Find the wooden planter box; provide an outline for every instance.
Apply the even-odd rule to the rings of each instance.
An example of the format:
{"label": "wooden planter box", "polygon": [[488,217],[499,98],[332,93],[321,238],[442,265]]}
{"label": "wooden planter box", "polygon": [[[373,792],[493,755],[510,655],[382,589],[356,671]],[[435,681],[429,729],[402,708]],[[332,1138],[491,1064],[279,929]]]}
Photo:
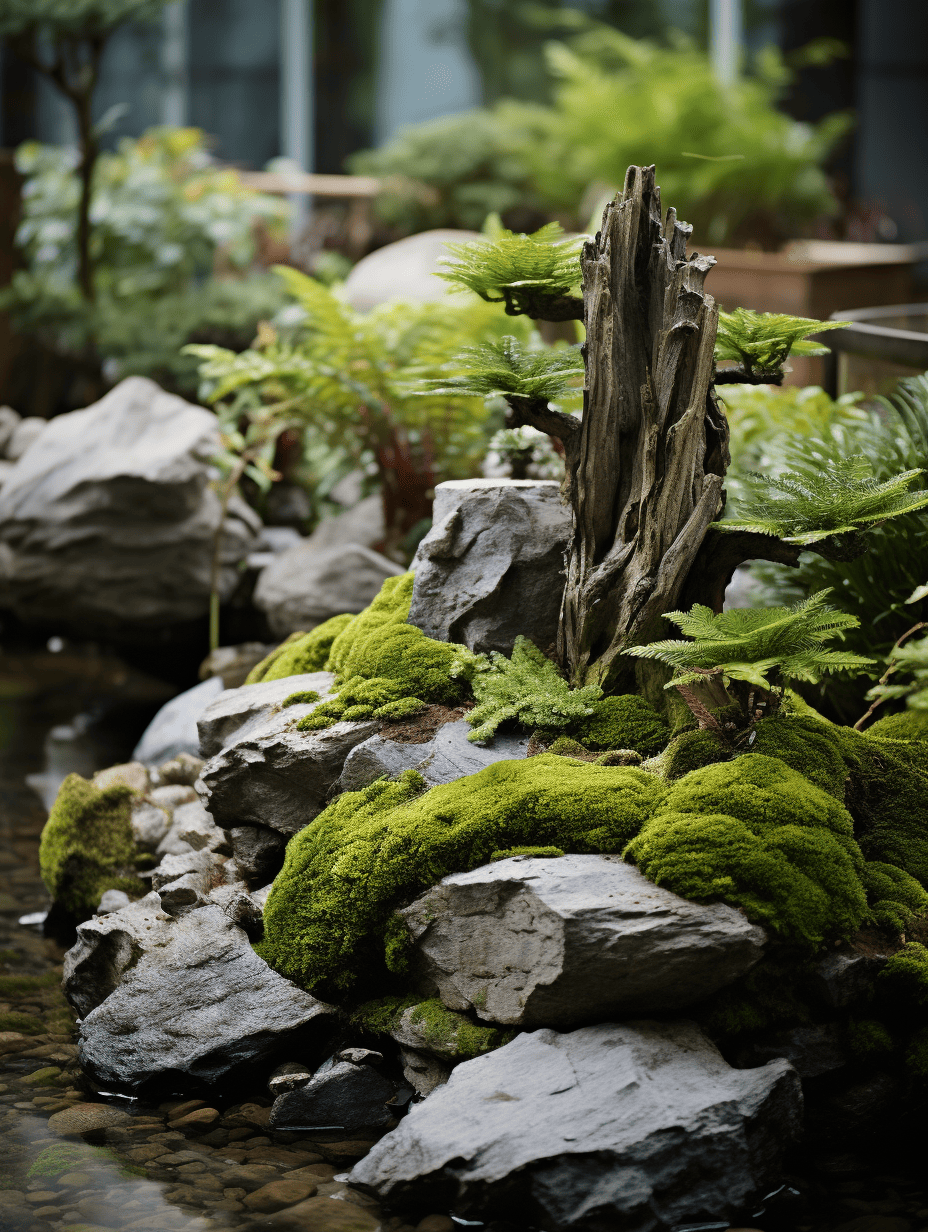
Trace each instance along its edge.
{"label": "wooden planter box", "polygon": [[[912,268],[915,262],[928,256],[928,245],[859,244],[828,241],[795,241],[778,253],[706,248],[719,262],[707,277],[706,287],[726,311],[740,306],[763,312],[778,312],[819,319],[841,316],[842,310],[906,304],[912,299]],[[823,359],[801,358],[792,360],[787,382],[800,385],[823,384],[827,376]]]}

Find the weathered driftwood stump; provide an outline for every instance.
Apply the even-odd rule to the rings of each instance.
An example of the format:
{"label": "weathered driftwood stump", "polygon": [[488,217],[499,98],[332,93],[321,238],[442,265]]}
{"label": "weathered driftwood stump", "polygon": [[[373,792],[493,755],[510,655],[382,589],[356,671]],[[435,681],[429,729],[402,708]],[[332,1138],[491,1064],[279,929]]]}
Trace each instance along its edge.
{"label": "weathered driftwood stump", "polygon": [[702,286],[715,258],[685,253],[690,226],[678,222],[672,208],[663,222],[654,168],[630,167],[622,196],[606,207],[600,232],[584,248],[582,259],[586,337],[586,393],[582,425],[566,451],[575,523],[562,611],[559,651],[573,682],[634,683],[636,661],[620,655],[623,648],[664,635],[660,617],[675,606],[710,524],[722,512],[722,481],[729,460],[727,423],[712,394],[717,308]]}

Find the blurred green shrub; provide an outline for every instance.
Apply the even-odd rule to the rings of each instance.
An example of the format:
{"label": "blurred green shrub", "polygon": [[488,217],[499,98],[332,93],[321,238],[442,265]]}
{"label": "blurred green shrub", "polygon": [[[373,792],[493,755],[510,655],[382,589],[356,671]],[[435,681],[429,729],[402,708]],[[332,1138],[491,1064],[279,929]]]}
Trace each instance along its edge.
{"label": "blurred green shrub", "polygon": [[537,214],[527,223],[513,221],[510,211],[517,205],[543,210],[582,230],[602,200],[621,187],[628,165],[657,163],[664,202],[693,226],[699,244],[734,245],[750,240],[774,248],[804,223],[838,208],[820,166],[852,123],[848,114],[834,114],[813,125],[799,123],[777,110],[776,102],[793,78],[778,50],[766,47],[733,86],[718,83],[707,55],[683,35],[673,34],[667,46],[633,38],[591,20],[570,41],[547,44],[548,67],[555,80],[551,105],[503,99],[493,106],[408,128],[381,149],[354,156],[353,170],[407,179],[390,187],[380,203],[386,217],[410,230],[438,226],[478,227],[487,213],[497,210],[512,229],[529,230],[539,225]]}

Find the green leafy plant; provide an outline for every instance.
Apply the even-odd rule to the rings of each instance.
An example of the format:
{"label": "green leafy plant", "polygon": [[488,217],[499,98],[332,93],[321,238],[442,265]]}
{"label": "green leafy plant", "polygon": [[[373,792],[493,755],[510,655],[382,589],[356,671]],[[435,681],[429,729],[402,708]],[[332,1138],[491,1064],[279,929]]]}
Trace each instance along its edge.
{"label": "green leafy plant", "polygon": [[736,361],[736,369],[722,369],[716,373],[716,384],[739,382],[778,383],[782,378],[782,367],[790,355],[811,356],[826,354],[829,348],[809,340],[809,335],[846,327],[849,322],[831,321],[827,322],[773,313],[760,313],[737,307],[730,313],[720,311],[716,338],[715,361]]}
{"label": "green leafy plant", "polygon": [[556,665],[525,637],[517,636],[510,659],[497,652],[491,652],[488,661],[478,667],[471,683],[478,704],[466,716],[473,729],[467,739],[476,743],[490,739],[503,721],[515,720],[527,727],[550,729],[564,728],[577,720],[593,713],[591,704],[602,696],[602,690],[595,684],[571,690]]}
{"label": "green leafy plant", "polygon": [[446,281],[464,286],[489,302],[505,303],[508,314],[543,315],[547,321],[582,318],[582,303],[570,293],[580,282],[579,255],[585,237],[564,238],[563,228],[555,221],[530,234],[516,234],[503,228],[497,221],[491,221],[487,240],[446,244],[451,257],[442,259],[447,268],[436,275]]}
{"label": "green leafy plant", "polygon": [[756,483],[785,495],[755,501],[745,508],[742,516],[715,523],[715,527],[723,531],[743,531],[776,536],[785,542],[807,547],[820,544],[827,539],[838,539],[843,556],[850,550],[866,550],[863,535],[869,528],[928,505],[928,490],[908,491],[913,480],[923,472],[922,468],[905,471],[881,482],[874,477],[872,465],[866,456],[858,454],[826,462],[815,474],[785,473],[769,476],[754,473],[750,476]]}

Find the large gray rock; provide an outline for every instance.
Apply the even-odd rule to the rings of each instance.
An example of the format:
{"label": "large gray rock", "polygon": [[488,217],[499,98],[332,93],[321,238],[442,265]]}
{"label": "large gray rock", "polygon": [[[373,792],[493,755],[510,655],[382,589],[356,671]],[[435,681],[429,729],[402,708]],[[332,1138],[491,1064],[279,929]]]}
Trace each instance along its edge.
{"label": "large gray rock", "polygon": [[525,758],[529,739],[527,735],[499,733],[484,746],[469,742],[467,738],[472,729],[466,719],[443,725],[432,740],[418,744],[401,743],[376,734],[349,752],[337,786],[340,791],[357,791],[384,775],[394,778],[409,768],[415,770],[423,776],[430,787],[471,775],[498,761]]}
{"label": "large gray rock", "polygon": [[[0,571],[6,602],[24,619],[55,620],[96,629],[157,628],[202,617],[208,610],[213,543],[223,518],[217,493],[210,486],[210,459],[220,450],[216,416],[162,390],[148,378],[130,377],[89,408],[55,417],[21,458],[0,492]],[[239,580],[237,566],[255,543],[261,520],[237,497],[229,505],[222,532],[221,595],[229,596]]]}
{"label": "large gray rock", "polygon": [[291,706],[266,718],[262,725],[212,758],[203,769],[200,780],[208,808],[216,823],[226,829],[250,824],[267,827],[288,837],[308,824],[327,805],[329,793],[341,773],[346,757],[352,748],[375,733],[381,724],[375,720],[340,722],[324,730],[301,732],[295,727],[299,719],[312,711],[314,704]]}
{"label": "large gray rock", "polygon": [[557,481],[488,479],[441,482],[436,489],[432,528],[419,545],[413,564],[415,579],[409,621],[434,639],[464,644],[472,650],[510,653],[517,635],[523,634],[545,651],[555,640],[565,575],[565,555],[571,532],[571,512],[563,501]]}
{"label": "large gray rock", "polygon": [[316,672],[227,689],[216,697],[201,714],[197,723],[201,756],[205,758],[212,757],[228,745],[244,739],[252,732],[258,730],[269,716],[280,710],[283,703],[292,693],[314,691],[322,698],[327,694],[334,679],[333,673]]}
{"label": "large gray rock", "polygon": [[335,1139],[362,1138],[387,1128],[396,1110],[387,1108],[387,1101],[393,1099],[396,1093],[395,1085],[371,1065],[339,1061],[316,1075],[310,1082],[278,1096],[271,1111],[270,1126],[274,1129],[297,1128],[308,1136]]}
{"label": "large gray rock", "polygon": [[676,1009],[705,998],[747,972],[761,958],[766,934],[730,905],[693,903],[657,886],[617,856],[567,855],[554,858],[513,857],[448,877],[400,912],[417,946],[420,979],[452,1010],[475,1011],[481,1019],[508,1025],[569,1027],[610,1018]]}
{"label": "large gray rock", "polygon": [[146,950],[102,1003],[83,1019],[80,1030],[79,1053],[81,1063],[94,1079],[109,1089],[126,1090],[163,1086],[182,1088],[186,1083],[215,1082],[249,1068],[262,1067],[269,1071],[277,1060],[293,1055],[321,1056],[335,1021],[334,1010],[275,973],[252,949],[247,935],[217,904],[210,903],[171,923],[163,945]]}
{"label": "large gray rock", "polygon": [[332,616],[344,613],[358,613],[371,603],[387,578],[401,574],[404,569],[379,553],[355,543],[320,549],[308,541],[280,554],[261,573],[254,594],[254,602],[266,615],[272,630],[280,638],[296,631],[309,631]]}
{"label": "large gray rock", "polygon": [[147,766],[155,766],[168,761],[182,753],[197,755],[199,747],[198,721],[206,707],[224,692],[222,678],[217,676],[209,678],[178,695],[160,709],[142,735],[133,752],[133,759]]}
{"label": "large gray rock", "polygon": [[636,1022],[593,1026],[562,1035],[550,1029],[523,1034],[501,1049],[462,1064],[354,1167],[349,1179],[399,1209],[417,1212],[451,1209],[461,1218],[514,1220],[556,1232],[579,1229],[589,1232],[650,1232],[735,1216],[766,1187],[776,1185],[783,1151],[798,1136],[802,1100],[798,1076],[783,1059],[754,1070],[733,1070],[693,1023]]}

